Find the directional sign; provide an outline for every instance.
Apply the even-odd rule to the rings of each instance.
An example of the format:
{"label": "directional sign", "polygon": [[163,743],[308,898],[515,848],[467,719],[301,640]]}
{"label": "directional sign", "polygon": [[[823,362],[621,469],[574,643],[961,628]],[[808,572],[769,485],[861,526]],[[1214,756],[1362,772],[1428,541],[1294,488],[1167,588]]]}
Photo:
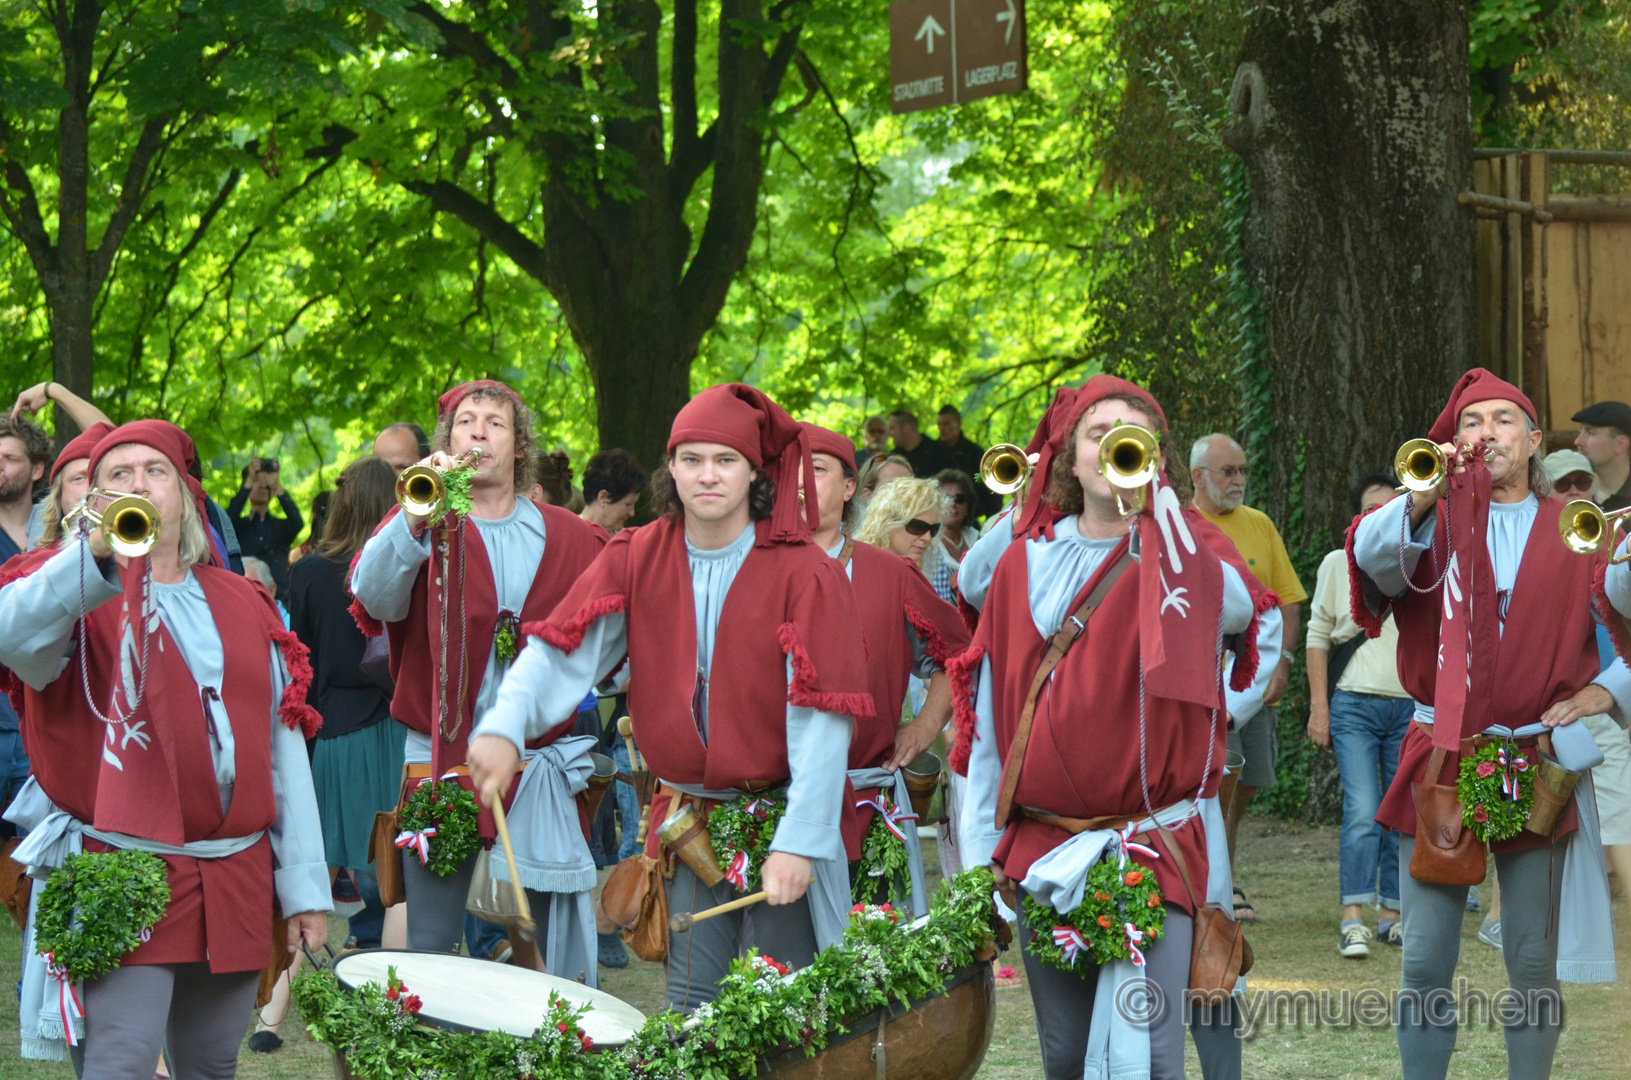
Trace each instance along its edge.
{"label": "directional sign", "polygon": [[971,101],[999,94],[1022,92],[1027,86],[1025,14],[1023,0],[898,0],[889,7],[892,112],[901,113]]}

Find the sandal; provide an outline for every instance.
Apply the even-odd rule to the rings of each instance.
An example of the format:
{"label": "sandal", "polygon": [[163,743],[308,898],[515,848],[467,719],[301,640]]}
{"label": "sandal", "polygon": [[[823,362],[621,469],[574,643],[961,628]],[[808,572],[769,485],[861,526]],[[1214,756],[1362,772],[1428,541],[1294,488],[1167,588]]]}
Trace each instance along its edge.
{"label": "sandal", "polygon": [[1259,920],[1257,914],[1242,890],[1237,887],[1232,890],[1234,898],[1233,905],[1235,922],[1254,924]]}

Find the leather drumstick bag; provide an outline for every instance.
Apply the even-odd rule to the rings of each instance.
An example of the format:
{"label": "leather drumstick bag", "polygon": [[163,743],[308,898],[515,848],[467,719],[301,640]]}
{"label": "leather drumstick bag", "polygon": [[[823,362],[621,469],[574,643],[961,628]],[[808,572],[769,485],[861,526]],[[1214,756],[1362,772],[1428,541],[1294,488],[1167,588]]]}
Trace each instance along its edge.
{"label": "leather drumstick bag", "polygon": [[1416,813],[1416,835],[1409,871],[1412,878],[1425,883],[1452,886],[1473,886],[1481,883],[1487,874],[1487,848],[1464,825],[1461,805],[1454,786],[1437,783],[1442,774],[1447,755],[1443,748],[1435,747],[1429,759],[1425,783],[1412,783],[1412,791]]}

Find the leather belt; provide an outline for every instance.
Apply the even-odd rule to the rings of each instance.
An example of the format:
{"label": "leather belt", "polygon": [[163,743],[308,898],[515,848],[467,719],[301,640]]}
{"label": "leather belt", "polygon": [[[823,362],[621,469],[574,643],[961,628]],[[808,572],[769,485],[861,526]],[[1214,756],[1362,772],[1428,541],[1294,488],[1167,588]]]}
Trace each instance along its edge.
{"label": "leather belt", "polygon": [[[1509,743],[1518,748],[1537,747],[1543,754],[1552,755],[1551,734],[1543,732],[1535,734],[1510,738],[1480,734],[1460,740],[1459,753],[1462,757],[1469,757],[1488,745],[1498,742]],[[1419,732],[1431,740],[1433,736],[1433,726],[1417,720],[1414,723]]]}
{"label": "leather belt", "polygon": [[1142,816],[1111,815],[1089,818],[1076,818],[1060,816],[1027,807],[1021,807],[1020,812],[1023,816],[1039,823],[1064,830],[1074,836],[1084,832],[1099,830],[1111,830],[1120,831],[1130,824],[1142,820]]}

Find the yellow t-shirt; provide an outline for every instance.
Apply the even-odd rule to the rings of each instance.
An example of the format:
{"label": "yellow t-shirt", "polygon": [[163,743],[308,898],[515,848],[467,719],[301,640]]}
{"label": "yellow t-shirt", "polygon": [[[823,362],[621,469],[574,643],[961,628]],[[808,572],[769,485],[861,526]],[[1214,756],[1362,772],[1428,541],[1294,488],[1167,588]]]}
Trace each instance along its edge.
{"label": "yellow t-shirt", "polygon": [[1272,521],[1260,511],[1243,505],[1227,515],[1217,516],[1201,511],[1202,515],[1225,533],[1235,544],[1242,558],[1262,584],[1277,593],[1283,605],[1307,601],[1307,594],[1294,571],[1286,549]]}

